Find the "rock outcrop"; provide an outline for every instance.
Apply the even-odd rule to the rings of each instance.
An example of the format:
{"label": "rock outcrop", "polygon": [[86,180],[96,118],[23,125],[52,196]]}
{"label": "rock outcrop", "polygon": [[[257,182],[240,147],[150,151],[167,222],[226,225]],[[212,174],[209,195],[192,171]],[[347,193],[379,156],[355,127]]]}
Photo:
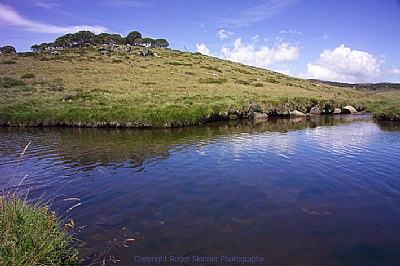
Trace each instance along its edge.
{"label": "rock outcrop", "polygon": [[333,112],[334,116],[335,115],[341,114],[341,109],[337,108],[335,108]]}
{"label": "rock outcrop", "polygon": [[344,114],[355,114],[359,112],[352,106],[346,106],[342,108],[341,113]]}
{"label": "rock outcrop", "polygon": [[302,117],[306,116],[305,114],[297,110],[292,111],[290,112],[290,116],[297,117]]}
{"label": "rock outcrop", "polygon": [[319,106],[317,105],[315,106],[313,106],[310,110],[309,114],[314,115],[319,115],[321,114],[321,110]]}

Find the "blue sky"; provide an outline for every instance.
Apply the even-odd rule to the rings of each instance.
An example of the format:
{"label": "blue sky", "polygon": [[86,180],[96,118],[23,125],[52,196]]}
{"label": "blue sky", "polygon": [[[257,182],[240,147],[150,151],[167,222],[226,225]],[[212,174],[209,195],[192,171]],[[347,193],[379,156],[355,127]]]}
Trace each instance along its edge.
{"label": "blue sky", "polygon": [[310,78],[347,82],[378,82],[383,81],[400,82],[400,0],[335,0],[250,0],[244,1],[222,0],[96,0],[0,0],[0,46],[13,45],[19,51],[29,51],[31,44],[54,41],[57,36],[81,30],[90,30],[96,33],[104,32],[118,33],[125,37],[130,31],[137,30],[147,37],[167,39],[173,49],[195,51],[230,60],[277,71],[297,77]]}

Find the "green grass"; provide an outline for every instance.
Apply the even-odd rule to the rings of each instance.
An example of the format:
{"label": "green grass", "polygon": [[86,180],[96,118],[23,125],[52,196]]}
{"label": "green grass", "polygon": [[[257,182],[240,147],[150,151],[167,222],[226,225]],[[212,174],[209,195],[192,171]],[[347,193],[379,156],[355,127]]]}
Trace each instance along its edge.
{"label": "green grass", "polygon": [[0,265],[14,266],[37,265],[77,265],[81,262],[78,256],[78,252],[71,245],[73,241],[71,237],[63,227],[63,223],[58,219],[55,212],[50,212],[47,205],[42,206],[38,204],[29,204],[14,194],[7,197],[0,195]]}
{"label": "green grass", "polygon": [[17,64],[17,62],[12,60],[5,60],[7,61],[3,61],[2,64],[10,65],[15,64]]}
{"label": "green grass", "polygon": [[21,79],[35,78],[35,74],[31,73],[27,73],[23,75],[22,74]]}
{"label": "green grass", "polygon": [[5,88],[10,88],[18,86],[24,86],[27,84],[24,81],[16,79],[9,77],[5,77],[2,79],[0,79],[0,85]]}
{"label": "green grass", "polygon": [[[261,106],[262,112],[280,115],[288,114],[287,109],[297,109],[304,112],[313,105],[318,104],[323,107],[328,101],[332,106],[340,108],[346,105],[363,106],[376,115],[398,117],[399,111],[397,105],[400,99],[400,92],[373,92],[357,91],[351,88],[341,88],[329,85],[318,85],[314,82],[290,77],[268,70],[252,67],[199,54],[162,49],[154,49],[158,56],[154,57],[137,56],[136,52],[141,48],[134,48],[131,53],[122,52],[105,55],[99,54],[95,48],[77,49],[73,48],[64,50],[62,55],[56,56],[47,55],[33,56],[25,54],[18,54],[11,57],[4,54],[0,54],[0,124],[4,123],[34,125],[61,125],[159,127],[202,123],[214,115],[220,115],[227,117],[228,110],[246,111],[253,105]],[[1,63],[17,56],[19,64],[7,65]],[[112,63],[109,56],[118,56],[120,63]],[[71,100],[63,100],[66,95],[70,96]],[[42,58],[50,59],[42,62]]]}

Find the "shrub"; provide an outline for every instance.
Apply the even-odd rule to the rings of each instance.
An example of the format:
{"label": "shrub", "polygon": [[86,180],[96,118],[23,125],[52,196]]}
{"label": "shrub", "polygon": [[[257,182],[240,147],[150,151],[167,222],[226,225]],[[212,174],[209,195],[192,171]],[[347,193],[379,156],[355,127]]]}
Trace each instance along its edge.
{"label": "shrub", "polygon": [[35,74],[31,73],[27,73],[22,76],[21,75],[21,79],[35,78]]}
{"label": "shrub", "polygon": [[211,71],[215,71],[221,73],[223,72],[219,69],[215,67],[209,66],[200,66],[200,68],[203,68]]}
{"label": "shrub", "polygon": [[5,60],[7,61],[3,61],[2,64],[17,64],[17,62],[12,60]]}
{"label": "shrub", "polygon": [[189,63],[175,62],[167,62],[164,64],[167,64],[175,66],[191,66],[193,65]]}
{"label": "shrub", "polygon": [[221,84],[227,82],[227,79],[225,78],[201,78],[197,81],[200,83],[207,84]]}
{"label": "shrub", "polygon": [[17,86],[24,86],[26,85],[24,81],[15,79],[9,77],[5,77],[0,84],[1,86],[5,88],[9,88]]}
{"label": "shrub", "polygon": [[254,84],[253,85],[253,86],[258,87],[263,87],[264,86],[263,83],[256,83]]}
{"label": "shrub", "polygon": [[235,69],[233,69],[239,72],[244,74],[251,75],[252,73],[243,69],[237,68]]}
{"label": "shrub", "polygon": [[236,80],[236,83],[244,85],[250,85],[250,82],[245,80],[241,80],[240,79]]}
{"label": "shrub", "polygon": [[279,83],[279,82],[272,78],[266,78],[265,81],[269,83],[275,83],[273,84]]}

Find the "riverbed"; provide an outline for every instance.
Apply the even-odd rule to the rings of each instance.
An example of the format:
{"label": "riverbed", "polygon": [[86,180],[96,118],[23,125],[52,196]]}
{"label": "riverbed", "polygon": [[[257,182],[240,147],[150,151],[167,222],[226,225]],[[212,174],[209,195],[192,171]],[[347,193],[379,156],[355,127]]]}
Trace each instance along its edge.
{"label": "riverbed", "polygon": [[[262,265],[400,265],[400,123],[375,122],[369,115],[312,117],[307,119],[279,119],[263,121],[234,121],[187,128],[139,130],[120,129],[48,128],[0,128],[0,188],[11,189],[26,176],[18,191],[32,200],[51,201],[51,208],[75,222],[74,235],[80,240],[77,246],[86,263],[97,262],[105,257],[109,265],[142,265],[144,258],[157,257],[166,259],[159,265],[180,265],[197,265],[223,265],[222,257],[263,258]],[[251,265],[251,262],[237,260],[226,265]],[[24,156],[19,156],[29,141],[32,141]],[[170,257],[179,259],[172,263]]]}

